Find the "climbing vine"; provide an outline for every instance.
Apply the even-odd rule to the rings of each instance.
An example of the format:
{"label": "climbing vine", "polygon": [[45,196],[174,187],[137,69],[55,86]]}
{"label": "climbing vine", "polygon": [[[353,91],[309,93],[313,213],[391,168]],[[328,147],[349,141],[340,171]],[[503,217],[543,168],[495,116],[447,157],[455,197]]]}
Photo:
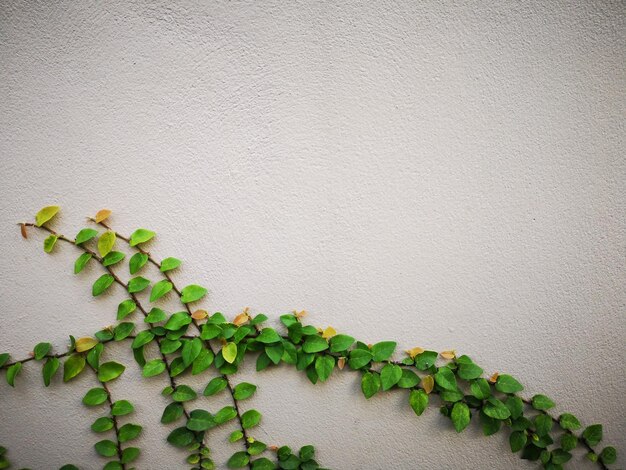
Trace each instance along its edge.
{"label": "climbing vine", "polygon": [[[219,312],[211,314],[197,306],[207,294],[207,288],[194,284],[179,288],[171,275],[181,264],[181,260],[170,257],[159,261],[142,247],[155,237],[155,232],[141,228],[126,236],[112,229],[107,222],[111,212],[101,209],[91,221],[95,226],[81,229],[72,240],[48,226],[59,210],[59,206],[48,206],[39,211],[33,223],[19,223],[24,239],[32,228],[48,233],[42,248],[49,254],[61,243],[73,245],[79,254],[72,269],[77,276],[90,263],[100,264],[103,274],[92,284],[91,293],[96,298],[116,283],[128,294],[118,305],[116,315],[117,324],[96,332],[92,336],[76,338],[71,335],[67,351],[54,352],[50,343],[36,344],[30,357],[12,360],[8,353],[0,354],[0,369],[6,370],[6,382],[14,388],[23,365],[33,362],[41,364],[43,385],[48,388],[56,375],[62,375],[63,382],[69,382],[81,374],[93,373],[95,386],[84,395],[82,404],[104,410],[91,426],[91,431],[103,438],[94,443],[94,451],[103,458],[104,470],[129,470],[142,451],[132,443],[143,432],[140,422],[120,423],[119,417],[139,421],[129,397],[113,397],[108,383],[123,375],[127,366],[108,357],[110,343],[126,343],[145,379],[166,375],[168,384],[161,393],[171,401],[162,412],[161,423],[170,427],[166,442],[188,451],[186,463],[194,469],[215,469],[209,445],[226,445],[210,441],[210,430],[231,421],[237,424],[228,441],[238,447],[225,464],[230,468],[323,470],[316,460],[314,447],[309,445],[293,451],[289,446],[269,446],[254,437],[255,428],[263,418],[255,408],[244,411],[245,400],[256,394],[257,385],[237,381],[236,374],[246,359],[255,357],[257,372],[284,364],[306,374],[311,383],[326,382],[334,372],[351,371],[360,375],[361,389],[365,399],[394,390],[403,390],[407,398],[407,409],[419,417],[430,405],[437,406],[456,432],[462,432],[475,417],[487,437],[500,431],[508,433],[510,450],[527,460],[538,461],[545,469],[560,470],[573,458],[571,451],[578,447],[585,448],[587,458],[603,469],[617,460],[614,447],[597,448],[603,437],[602,424],[584,426],[571,412],[556,416],[550,412],[556,403],[542,394],[527,398],[522,395],[523,385],[508,373],[485,375],[484,370],[466,355],[458,355],[453,351],[436,352],[417,347],[408,350],[402,359],[397,359],[396,342],[384,341],[371,345],[328,327],[321,329],[304,323],[305,311],[281,315],[282,330],[264,326],[268,318],[262,314],[252,315],[247,308],[231,320]],[[209,397],[225,393],[232,403],[218,410],[194,408],[193,403],[199,394]],[[201,391],[184,384],[185,376],[215,373]],[[181,305],[181,311],[170,313],[159,308],[159,299],[175,295]],[[148,262],[159,270],[162,279],[149,279],[141,275]],[[9,468],[13,459],[4,447],[0,447],[0,469]],[[116,250],[124,244],[133,253],[125,264],[127,252]],[[149,301],[141,301],[137,294],[149,291]],[[127,282],[123,280],[120,273],[126,269],[131,277]],[[75,464],[66,464],[60,470],[78,469]]]}

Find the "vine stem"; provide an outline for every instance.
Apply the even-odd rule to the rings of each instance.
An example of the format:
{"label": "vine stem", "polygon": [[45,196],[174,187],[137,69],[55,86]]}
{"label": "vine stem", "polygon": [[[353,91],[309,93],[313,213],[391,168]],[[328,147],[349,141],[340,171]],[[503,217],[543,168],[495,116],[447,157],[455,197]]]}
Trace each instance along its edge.
{"label": "vine stem", "polygon": [[[121,443],[119,439],[119,424],[116,416],[112,413],[113,407],[113,401],[111,397],[111,393],[110,389],[106,383],[101,381],[98,379],[99,383],[101,384],[107,395],[107,401],[109,408],[111,412],[111,416],[113,424],[114,431],[116,436],[116,447],[118,458],[123,470],[127,469],[125,465],[122,461],[122,450]],[[97,370],[89,364],[89,366],[94,373],[97,379]]]}
{"label": "vine stem", "polygon": [[[170,274],[166,271],[161,271],[161,263],[153,257],[151,253],[143,249],[139,245],[131,246],[130,242],[130,238],[114,230],[107,224],[103,221],[99,222],[88,216],[88,220],[100,225],[106,229],[115,233],[116,237],[121,239],[127,243],[130,247],[135,249],[136,251],[145,255],[150,263],[155,266],[172,285],[172,289],[176,294],[181,303],[191,317],[192,311],[188,304],[182,301],[182,291],[176,285]],[[249,437],[247,432],[243,425],[242,416],[238,401],[235,397],[234,392],[234,388],[228,376],[220,373],[220,377],[225,380],[236,412],[238,421],[243,435],[244,444],[247,452],[250,446]],[[192,323],[200,335],[201,333],[201,327],[197,320],[192,318]],[[215,356],[215,352],[209,340],[203,340],[204,343]],[[247,467],[252,468],[249,462]]]}

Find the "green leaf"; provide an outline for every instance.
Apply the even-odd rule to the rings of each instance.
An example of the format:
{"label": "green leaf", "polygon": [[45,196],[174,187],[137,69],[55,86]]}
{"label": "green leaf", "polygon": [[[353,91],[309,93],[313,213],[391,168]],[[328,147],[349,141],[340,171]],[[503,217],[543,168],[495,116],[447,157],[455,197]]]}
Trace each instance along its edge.
{"label": "green leaf", "polygon": [[265,352],[270,358],[274,364],[280,363],[282,357],[284,352],[284,347],[282,343],[278,343],[271,345],[265,345]]}
{"label": "green leaf", "polygon": [[577,437],[573,435],[568,433],[564,433],[561,438],[561,446],[563,450],[568,451],[572,450],[577,447],[578,443],[578,441]]}
{"label": "green leaf", "polygon": [[169,257],[162,260],[160,269],[162,273],[163,272],[169,271],[174,269],[180,266],[182,262],[182,261],[176,258],[170,257]]}
{"label": "green leaf", "polygon": [[66,382],[77,376],[85,367],[85,359],[83,355],[79,354],[73,354],[65,361],[64,366],[64,375],[63,379],[65,383]]}
{"label": "green leaf", "polygon": [[118,305],[117,314],[117,319],[118,321],[123,319],[130,314],[136,310],[136,303],[132,299],[128,299],[123,301]]}
{"label": "green leaf", "polygon": [[243,382],[236,385],[233,390],[233,398],[236,400],[244,400],[252,396],[255,392],[257,388],[255,385],[245,382]]}
{"label": "green leaf", "polygon": [[425,351],[419,354],[415,358],[415,363],[417,368],[423,371],[428,369],[434,365],[438,356],[438,353],[434,351]]}
{"label": "green leaf", "polygon": [[588,426],[583,432],[582,436],[585,441],[592,447],[598,444],[602,440],[603,436],[603,428],[601,424],[596,424]]}
{"label": "green leaf", "polygon": [[20,372],[22,367],[22,362],[18,362],[14,364],[7,368],[6,374],[6,378],[7,382],[10,386],[14,387],[15,378],[19,373]]}
{"label": "green leaf", "polygon": [[395,350],[396,346],[396,342],[388,341],[385,341],[374,344],[371,349],[373,357],[373,361],[380,362],[389,359],[392,355]]}
{"label": "green leaf", "polygon": [[44,384],[47,388],[49,386],[52,378],[57,371],[60,365],[60,360],[55,357],[49,357],[46,361],[42,369],[42,372]]}
{"label": "green leaf", "polygon": [[164,410],[161,419],[161,423],[166,424],[173,422],[179,419],[184,413],[184,408],[182,404],[177,402],[173,402],[168,405]]}
{"label": "green leaf", "polygon": [[87,406],[95,406],[99,405],[103,403],[107,400],[108,396],[107,392],[104,388],[98,387],[97,388],[93,388],[89,390],[83,398],[82,402]]}
{"label": "green leaf", "polygon": [[458,375],[461,379],[466,380],[470,380],[478,378],[482,375],[483,369],[473,363],[464,363],[459,366]]}
{"label": "green leaf", "polygon": [[259,334],[256,338],[256,342],[257,341],[261,343],[268,344],[275,343],[281,341],[281,338],[277,332],[272,328],[263,328]]}
{"label": "green leaf", "polygon": [[450,416],[457,434],[461,432],[470,424],[470,411],[468,407],[465,403],[461,402],[456,402],[453,407]]}
{"label": "green leaf", "polygon": [[209,382],[204,390],[203,395],[206,396],[212,396],[223,390],[227,385],[227,381],[222,377],[215,377]]}
{"label": "green leaf", "polygon": [[503,402],[491,396],[483,407],[483,411],[488,417],[499,420],[503,420],[510,417],[510,411]]}
{"label": "green leaf", "polygon": [[535,395],[532,399],[532,405],[534,409],[544,411],[552,408],[556,405],[551,399],[544,395]]}
{"label": "green leaf", "polygon": [[174,430],[168,435],[167,440],[169,443],[177,447],[186,447],[192,444],[195,440],[195,436],[194,432],[189,430],[185,427],[181,427]]}
{"label": "green leaf", "polygon": [[343,334],[339,334],[334,336],[330,340],[330,352],[340,352],[345,351],[353,345],[355,341],[353,337]]}
{"label": "green leaf", "polygon": [[425,409],[427,408],[429,400],[428,394],[422,389],[412,390],[411,389],[409,397],[409,403],[411,407],[417,416],[421,416]]}
{"label": "green leaf", "polygon": [[390,389],[395,385],[396,385],[402,376],[402,369],[398,365],[387,363],[381,370],[380,375],[383,392]]}
{"label": "green leaf", "polygon": [[332,356],[321,355],[316,358],[315,364],[315,369],[318,375],[319,380],[322,382],[326,381],[330,376],[335,366],[335,358]]}
{"label": "green leaf", "polygon": [[206,370],[210,367],[214,360],[214,354],[212,351],[203,348],[197,358],[193,362],[192,371],[192,375],[196,375]]}
{"label": "green leaf", "polygon": [[135,447],[128,447],[122,450],[122,457],[120,461],[121,463],[125,464],[130,463],[137,459],[139,457],[140,453],[140,449]]}
{"label": "green leaf", "polygon": [[227,462],[228,468],[243,468],[247,466],[249,461],[249,457],[247,453],[243,451],[240,451],[235,453],[231,456]]}
{"label": "green leaf", "polygon": [[226,406],[221,409],[215,414],[214,418],[217,424],[222,424],[230,420],[234,419],[237,415],[237,410],[232,406]]}
{"label": "green leaf", "polygon": [[57,214],[60,209],[60,206],[46,206],[37,213],[35,218],[37,227],[40,227],[53,218]]}
{"label": "green leaf", "polygon": [[233,363],[235,360],[237,356],[237,344],[232,342],[227,342],[222,348],[222,354],[225,361],[229,363]]}
{"label": "green leaf", "polygon": [[202,349],[202,340],[199,338],[195,338],[192,340],[185,340],[181,354],[184,365],[187,366],[191,365],[193,361],[197,358],[200,353]]}
{"label": "green leaf", "polygon": [[120,376],[125,370],[125,366],[115,361],[111,361],[101,364],[97,374],[98,378],[101,382],[108,382]]}
{"label": "green leaf", "polygon": [[150,302],[153,302],[161,298],[165,295],[170,291],[171,291],[173,286],[172,283],[167,280],[162,280],[154,284],[150,296]]}
{"label": "green leaf", "polygon": [[329,346],[326,340],[320,336],[316,335],[312,335],[307,337],[302,347],[303,351],[307,353],[315,353],[323,351],[329,348]]}
{"label": "green leaf", "polygon": [[515,431],[510,434],[509,438],[509,442],[510,446],[512,452],[515,453],[522,449],[526,445],[527,437],[525,433],[521,431]]}
{"label": "green leaf", "polygon": [[160,374],[166,370],[166,364],[160,359],[156,359],[149,361],[144,365],[142,373],[143,377],[152,377]]}
{"label": "green leaf", "polygon": [[369,371],[362,375],[361,385],[361,389],[366,399],[368,399],[375,395],[381,388],[381,380],[379,374],[375,372],[369,372]]}
{"label": "green leaf", "polygon": [[59,236],[53,235],[49,235],[44,241],[44,251],[47,253],[51,253],[57,241],[58,237]]}
{"label": "green leaf", "polygon": [[192,400],[198,397],[197,396],[196,392],[187,385],[179,385],[173,393],[172,395],[172,399],[177,402],[183,402]]}
{"label": "green leaf", "polygon": [[523,390],[523,386],[515,379],[511,376],[506,374],[498,375],[495,385],[496,390],[503,393],[515,393]]}
{"label": "green leaf", "polygon": [[98,251],[101,257],[105,257],[113,248],[115,244],[116,238],[116,234],[112,231],[108,230],[99,237],[97,247],[98,247]]}
{"label": "green leaf", "polygon": [[83,270],[87,263],[92,257],[92,253],[82,253],[76,260],[74,266],[74,274],[78,274],[79,273]]}
{"label": "green leaf", "polygon": [[114,341],[120,341],[124,339],[130,335],[135,328],[135,324],[131,322],[122,322],[115,327],[114,332]]}
{"label": "green leaf", "polygon": [[166,312],[161,309],[155,307],[150,310],[150,311],[144,320],[147,323],[158,323],[166,320],[167,316]]}
{"label": "green leaf", "polygon": [[10,357],[10,354],[6,353],[2,353],[1,355],[0,353],[0,367],[2,367],[6,364]]}
{"label": "green leaf", "polygon": [[247,411],[241,415],[241,421],[243,429],[249,429],[257,425],[261,418],[261,414],[256,410],[252,409]]}
{"label": "green leaf", "polygon": [[350,368],[355,369],[359,369],[369,365],[372,359],[372,354],[370,351],[361,349],[353,349],[350,353],[350,355],[348,363]]}
{"label": "green leaf", "polygon": [[111,251],[105,256],[104,257],[102,261],[103,266],[107,267],[118,263],[124,259],[126,255],[122,252],[116,251]]}
{"label": "green leaf", "polygon": [[105,292],[111,285],[114,281],[114,277],[110,274],[104,274],[95,281],[92,287],[92,296],[98,296]]}
{"label": "green leaf", "polygon": [[536,434],[540,436],[545,436],[549,434],[552,429],[553,425],[552,418],[544,414],[540,414],[534,418],[534,422],[535,426]]}
{"label": "green leaf", "polygon": [[190,324],[192,320],[187,312],[177,312],[172,314],[164,326],[166,330],[174,331],[178,330],[184,326]]}
{"label": "green leaf", "polygon": [[568,413],[565,413],[559,416],[559,423],[562,429],[567,430],[576,430],[580,429],[581,425],[580,421],[573,415]]}
{"label": "green leaf", "polygon": [[443,366],[439,368],[437,372],[434,376],[435,382],[441,387],[446,390],[454,391],[458,389],[456,378],[453,371],[448,367]]}
{"label": "green leaf", "polygon": [[472,381],[470,385],[470,391],[472,395],[476,398],[480,400],[487,399],[491,394],[491,389],[489,384],[485,378],[479,378]]}
{"label": "green leaf", "polygon": [[190,418],[185,426],[190,430],[198,432],[205,431],[214,427],[217,425],[212,415],[208,411],[198,409],[191,412],[190,414]]}
{"label": "green leaf", "polygon": [[133,232],[130,237],[130,246],[133,247],[139,244],[147,242],[155,236],[155,232],[145,229],[140,228]]}
{"label": "green leaf", "polygon": [[515,420],[522,416],[523,412],[523,402],[520,397],[514,396],[508,396],[505,402],[505,404],[509,410],[511,414],[511,419]]}
{"label": "green leaf", "polygon": [[97,442],[94,446],[98,454],[104,457],[112,457],[117,455],[117,446],[113,441],[109,440],[104,440]]}
{"label": "green leaf", "polygon": [[147,330],[139,332],[133,341],[132,346],[131,344],[132,349],[136,349],[141,347],[151,342],[154,338],[154,334]]}
{"label": "green leaf", "polygon": [[41,342],[36,345],[34,349],[34,356],[36,360],[42,360],[49,352],[51,348],[51,344],[46,342]]}
{"label": "green leaf", "polygon": [[140,292],[147,288],[150,284],[149,280],[141,276],[136,277],[132,278],[128,281],[128,293],[135,293]]}
{"label": "green leaf", "polygon": [[189,285],[182,289],[181,293],[182,295],[180,300],[184,303],[189,303],[194,302],[199,300],[206,295],[207,289],[198,285]]}
{"label": "green leaf", "polygon": [[617,459],[617,452],[615,448],[611,446],[608,446],[603,449],[599,456],[601,461],[605,464],[610,465],[615,463]]}
{"label": "green leaf", "polygon": [[133,406],[128,400],[119,400],[115,402],[111,408],[111,414],[114,416],[123,416],[131,413],[135,410]]}
{"label": "green leaf", "polygon": [[[565,451],[562,449],[554,449],[551,454],[551,462],[556,465],[560,465],[564,464],[569,461],[572,457],[572,456],[569,452]],[[545,467],[548,468],[552,468],[550,467]]]}
{"label": "green leaf", "polygon": [[142,426],[136,424],[128,423],[119,428],[118,437],[120,443],[126,442],[136,438],[140,434],[142,430]]}
{"label": "green leaf", "polygon": [[98,231],[94,229],[90,228],[84,228],[79,231],[75,238],[74,244],[79,245],[88,241],[92,239],[98,235]]}
{"label": "green leaf", "polygon": [[92,431],[100,433],[101,432],[106,432],[114,427],[114,423],[112,419],[108,417],[99,417],[91,426]]}
{"label": "green leaf", "polygon": [[135,274],[145,265],[149,258],[147,254],[137,252],[130,258],[129,265],[129,271],[131,275]]}

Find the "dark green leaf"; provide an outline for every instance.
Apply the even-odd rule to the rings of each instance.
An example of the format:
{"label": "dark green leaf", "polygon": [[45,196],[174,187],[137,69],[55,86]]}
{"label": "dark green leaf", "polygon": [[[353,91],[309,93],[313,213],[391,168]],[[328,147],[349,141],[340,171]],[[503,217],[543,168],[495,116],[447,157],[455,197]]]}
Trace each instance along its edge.
{"label": "dark green leaf", "polygon": [[489,417],[499,420],[504,420],[510,416],[510,411],[503,402],[491,396],[483,408],[483,412]]}
{"label": "dark green leaf", "polygon": [[181,385],[177,387],[172,395],[172,400],[179,402],[183,402],[195,399],[197,396],[196,392],[187,385]]}
{"label": "dark green leaf", "polygon": [[122,454],[121,463],[125,464],[130,463],[137,459],[140,454],[140,449],[135,447],[128,447],[124,449],[123,448]]}
{"label": "dark green leaf", "polygon": [[131,347],[134,349],[141,347],[149,343],[154,339],[154,334],[151,332],[146,330],[138,333],[134,340]]}
{"label": "dark green leaf", "polygon": [[10,386],[14,387],[15,379],[21,370],[22,366],[22,362],[18,362],[8,367],[6,373],[6,378],[7,382]]}
{"label": "dark green leaf", "polygon": [[372,355],[370,351],[361,349],[354,349],[350,352],[348,364],[350,368],[355,369],[359,369],[369,365],[372,359]]}
{"label": "dark green leaf", "polygon": [[395,385],[396,385],[402,376],[402,370],[399,366],[394,364],[388,363],[381,370],[380,374],[382,389],[384,391],[391,389]]}
{"label": "dark green leaf", "polygon": [[46,342],[41,342],[36,345],[34,349],[34,356],[36,360],[42,360],[49,352],[51,348],[51,344]]}
{"label": "dark green leaf", "polygon": [[582,436],[587,443],[591,446],[595,446],[602,440],[603,436],[603,429],[601,424],[596,424],[588,426],[583,432]]}
{"label": "dark green leaf", "polygon": [[419,416],[424,412],[428,405],[429,399],[428,395],[422,388],[417,390],[411,390],[409,397],[409,403],[414,412]]}
{"label": "dark green leaf", "polygon": [[457,433],[462,432],[468,425],[470,421],[470,412],[468,407],[465,403],[461,402],[456,402],[453,407],[450,415],[455,429]]}
{"label": "dark green leaf", "polygon": [[135,324],[131,322],[122,322],[115,327],[114,332],[114,341],[120,341],[126,338],[131,334],[135,327]]}
{"label": "dark green leaf", "polygon": [[195,410],[190,413],[190,418],[187,423],[187,428],[191,430],[196,432],[205,431],[214,427],[217,425],[212,415],[208,412],[204,410]]}
{"label": "dark green leaf", "polygon": [[117,446],[113,441],[109,440],[104,440],[97,442],[94,446],[98,454],[104,457],[112,457],[117,455]]}
{"label": "dark green leaf", "polygon": [[95,432],[104,432],[109,430],[113,428],[114,424],[112,419],[108,417],[100,417],[91,425],[91,429]]}
{"label": "dark green leaf", "polygon": [[241,415],[241,421],[243,429],[248,429],[253,427],[257,425],[261,418],[261,414],[257,411],[253,409],[247,411]]}
{"label": "dark green leaf", "polygon": [[496,390],[503,393],[515,393],[523,390],[523,386],[515,379],[511,375],[503,374],[498,376],[495,385]]}
{"label": "dark green leaf", "polygon": [[215,377],[209,382],[204,390],[203,395],[206,396],[212,396],[221,391],[227,386],[227,381],[222,377]]}
{"label": "dark green leaf", "polygon": [[478,378],[482,375],[483,369],[475,364],[471,363],[464,363],[459,366],[458,372],[459,378],[466,380],[470,380]]}
{"label": "dark green leaf", "polygon": [[177,447],[187,447],[195,441],[195,436],[194,432],[189,430],[185,427],[181,427],[174,430],[168,435],[167,440],[169,443]]}
{"label": "dark green leaf", "polygon": [[307,336],[302,348],[304,352],[309,353],[315,353],[323,351],[329,348],[329,346],[326,340],[320,336],[317,335]]}
{"label": "dark green leaf", "polygon": [[375,395],[381,388],[381,380],[379,374],[375,372],[369,372],[369,371],[362,375],[361,385],[361,389],[366,399],[368,399]]}
{"label": "dark green leaf", "polygon": [[182,404],[177,402],[173,402],[168,405],[164,410],[161,419],[161,423],[166,424],[173,422],[179,419],[184,413],[184,409]]}
{"label": "dark green leaf", "polygon": [[252,396],[255,392],[257,387],[255,385],[245,382],[243,382],[236,385],[233,390],[233,398],[236,400],[243,400],[248,398]]}
{"label": "dark green leaf", "polygon": [[470,387],[471,394],[475,397],[480,400],[487,399],[491,394],[491,389],[489,384],[486,379],[482,378],[477,379],[472,381]]}
{"label": "dark green leaf", "polygon": [[2,353],[1,355],[0,353],[0,367],[2,367],[6,364],[10,357],[10,354],[6,353]]}
{"label": "dark green leaf", "polygon": [[240,451],[233,454],[229,459],[227,463],[228,468],[243,468],[247,466],[249,461],[249,457],[247,453],[243,451]]}
{"label": "dark green leaf", "polygon": [[42,370],[44,385],[48,387],[52,378],[57,371],[60,365],[60,360],[55,357],[51,357],[46,360]]}
{"label": "dark green leaf", "polygon": [[200,353],[202,349],[202,340],[199,338],[195,338],[192,340],[186,340],[183,345],[183,348],[181,354],[182,359],[185,366],[189,366],[196,359]]}
{"label": "dark green leaf", "polygon": [[275,343],[281,341],[281,338],[276,331],[272,328],[263,328],[259,334],[256,338],[256,342],[257,341],[261,343],[268,344]]}
{"label": "dark green leaf", "polygon": [[605,464],[610,465],[615,463],[617,459],[617,452],[615,448],[611,446],[607,447],[605,447],[602,451],[599,456],[601,461]]}
{"label": "dark green leaf", "polygon": [[548,435],[552,429],[553,423],[552,419],[548,416],[543,414],[539,414],[539,415],[535,417],[534,421],[536,433],[537,435],[542,436]]}
{"label": "dark green leaf", "polygon": [[119,428],[118,436],[119,442],[123,443],[131,440],[136,438],[140,434],[142,430],[142,426],[136,424],[128,423]]}
{"label": "dark green leaf", "polygon": [[515,431],[510,434],[509,438],[509,442],[510,446],[512,452],[515,453],[519,451],[526,445],[527,439],[525,432],[519,431]]}
{"label": "dark green leaf", "polygon": [[434,365],[437,359],[438,353],[434,351],[425,351],[419,354],[415,358],[415,364],[418,369],[423,371],[428,369]]}
{"label": "dark green leaf", "polygon": [[96,406],[101,404],[108,400],[108,394],[104,388],[98,387],[97,388],[93,388],[89,390],[83,398],[83,403],[87,406]]}
{"label": "dark green leaf", "polygon": [[152,377],[160,374],[166,370],[166,364],[160,359],[156,359],[149,361],[144,365],[142,373],[143,377]]}
{"label": "dark green leaf", "polygon": [[541,410],[545,411],[555,406],[555,403],[551,399],[544,395],[535,395],[532,399],[532,404],[533,408],[537,410]]}
{"label": "dark green leaf", "polygon": [[411,370],[403,368],[402,371],[402,375],[400,379],[397,384],[399,388],[412,388],[418,385],[421,379]]}
{"label": "dark green leaf", "polygon": [[334,336],[330,340],[330,352],[340,352],[345,351],[353,345],[355,341],[353,337],[343,334],[339,334]]}
{"label": "dark green leaf", "polygon": [[134,411],[134,407],[129,401],[125,400],[119,400],[114,402],[110,413],[114,416],[121,416],[129,414]]}

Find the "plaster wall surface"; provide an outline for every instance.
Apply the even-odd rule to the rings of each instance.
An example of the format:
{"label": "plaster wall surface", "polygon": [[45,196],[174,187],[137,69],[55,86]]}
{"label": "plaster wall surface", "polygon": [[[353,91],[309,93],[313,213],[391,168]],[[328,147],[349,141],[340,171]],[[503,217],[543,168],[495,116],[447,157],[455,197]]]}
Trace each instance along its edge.
{"label": "plaster wall surface", "polygon": [[[204,308],[233,316],[245,307],[268,315],[273,323],[286,311],[306,309],[313,325],[334,327],[370,343],[393,338],[403,350],[414,346],[467,353],[488,372],[507,371],[526,385],[525,396],[543,392],[557,401],[556,413],[572,411],[586,424],[604,423],[606,441],[626,453],[625,217],[626,7],[622,1],[375,2],[25,1],[3,0],[0,11],[0,350],[23,358],[38,341],[49,341],[62,352],[69,334],[83,337],[113,322],[121,288],[93,300],[89,285],[101,273],[94,265],[78,278],[71,273],[76,251],[60,244],[52,255],[43,254],[40,232],[23,241],[15,223],[30,218],[44,205],[59,204],[64,210],[51,226],[72,237],[100,207],[114,210],[111,221],[121,233],[145,226],[159,233],[149,248],[157,257],[177,256],[185,262],[174,278],[181,286],[194,282],[210,288]],[[245,406],[260,409],[265,417],[253,434],[270,444],[316,445],[321,463],[338,470],[536,468],[509,453],[505,435],[483,438],[477,426],[458,436],[434,407],[417,419],[400,392],[363,400],[357,374],[338,374],[315,388],[301,375],[283,367],[257,374],[249,367],[238,378],[259,384],[258,394]],[[85,469],[102,468],[88,425],[103,411],[84,408],[79,399],[96,382],[87,374],[70,387],[56,380],[48,390],[42,387],[39,367],[29,362],[13,390],[0,382],[0,444],[8,447],[16,468],[51,469],[72,461]],[[129,368],[112,386],[115,397],[133,399],[143,431],[138,469],[180,469],[185,455],[166,444],[159,418],[167,401],[159,395],[163,379],[143,380],[122,346],[117,347]],[[209,444],[221,466],[233,450],[224,431],[210,435]],[[221,401],[202,399],[196,405],[216,410]],[[571,468],[592,468],[577,453]],[[207,379],[188,380],[201,388]]]}

